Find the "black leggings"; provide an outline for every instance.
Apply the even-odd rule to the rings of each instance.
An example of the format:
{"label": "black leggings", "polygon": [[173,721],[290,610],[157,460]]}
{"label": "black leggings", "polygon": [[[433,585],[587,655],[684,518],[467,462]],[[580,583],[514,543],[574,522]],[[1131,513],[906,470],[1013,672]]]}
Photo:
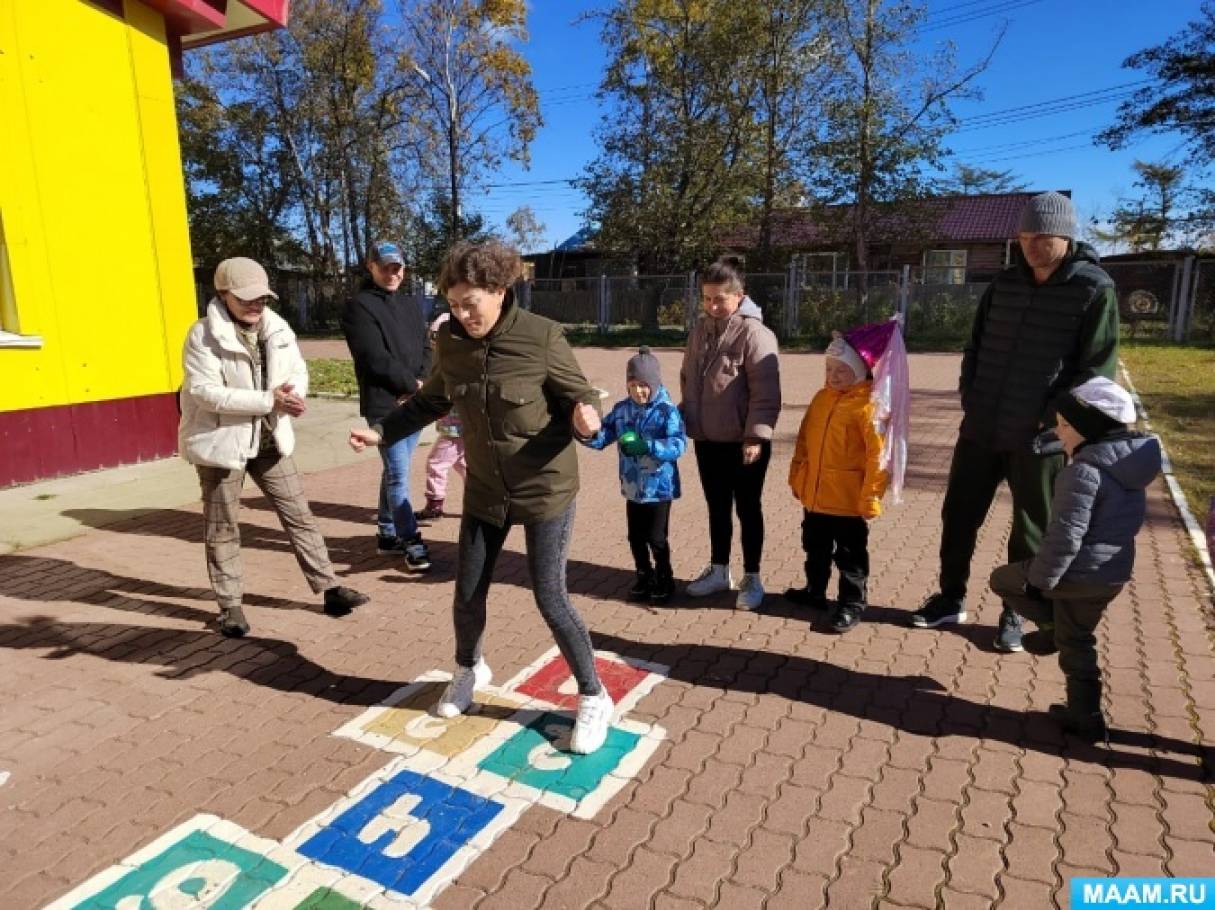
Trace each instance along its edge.
{"label": "black leggings", "polygon": [[742,442],[714,442],[697,440],[695,444],[695,454],[701,483],[708,507],[711,544],[711,563],[718,565],[729,565],[733,531],[732,509],[738,511],[745,573],[759,573],[764,540],[764,522],[762,510],[762,492],[771,455],[771,441],[762,441],[759,459],[749,465],[743,465]]}
{"label": "black leggings", "polygon": [[[626,515],[629,543],[638,573],[648,573],[654,569],[659,576],[669,578],[672,574],[668,533],[671,502],[641,503],[626,500]],[[651,566],[651,552],[653,556],[653,566]]]}

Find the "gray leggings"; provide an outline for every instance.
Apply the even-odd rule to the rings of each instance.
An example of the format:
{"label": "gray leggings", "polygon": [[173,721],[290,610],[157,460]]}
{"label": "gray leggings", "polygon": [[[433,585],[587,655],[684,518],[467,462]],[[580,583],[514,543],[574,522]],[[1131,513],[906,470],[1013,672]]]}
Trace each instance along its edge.
{"label": "gray leggings", "polygon": [[[565,512],[553,519],[524,525],[528,567],[536,603],[575,679],[581,695],[598,694],[602,688],[594,666],[592,645],[586,626],[569,599],[566,584],[566,565],[575,509],[573,503]],[[511,527],[509,523],[501,527],[465,514],[461,522],[457,573],[453,606],[453,619],[456,642],[456,663],[463,667],[473,667],[481,655],[482,641],[486,623],[486,602],[495,564]]]}

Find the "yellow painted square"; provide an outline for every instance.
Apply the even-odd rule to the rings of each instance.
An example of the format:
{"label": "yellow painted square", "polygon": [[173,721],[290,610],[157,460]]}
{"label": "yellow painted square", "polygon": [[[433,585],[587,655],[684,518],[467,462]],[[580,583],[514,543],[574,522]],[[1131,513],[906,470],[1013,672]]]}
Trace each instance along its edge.
{"label": "yellow painted square", "polygon": [[512,716],[522,707],[521,703],[493,693],[478,691],[475,696],[475,712],[448,719],[435,717],[429,712],[446,687],[446,682],[430,682],[422,684],[399,703],[389,707],[362,727],[364,732],[408,744],[449,758],[464,752]]}

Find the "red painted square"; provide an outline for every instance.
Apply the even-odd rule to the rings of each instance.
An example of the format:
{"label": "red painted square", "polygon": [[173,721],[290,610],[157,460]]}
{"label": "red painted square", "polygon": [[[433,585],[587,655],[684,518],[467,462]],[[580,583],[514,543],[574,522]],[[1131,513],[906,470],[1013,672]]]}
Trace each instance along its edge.
{"label": "red painted square", "polygon": [[[578,696],[571,672],[563,657],[558,654],[515,688],[517,692],[546,701],[562,708],[576,708]],[[649,671],[636,668],[622,661],[595,656],[595,664],[600,680],[616,704],[650,675]],[[563,686],[568,691],[561,691]]]}

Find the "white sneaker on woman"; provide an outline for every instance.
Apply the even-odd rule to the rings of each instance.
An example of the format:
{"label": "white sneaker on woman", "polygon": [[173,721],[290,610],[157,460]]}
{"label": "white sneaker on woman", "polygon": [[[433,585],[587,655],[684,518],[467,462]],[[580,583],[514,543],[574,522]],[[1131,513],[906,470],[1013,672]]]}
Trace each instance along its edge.
{"label": "white sneaker on woman", "polygon": [[600,693],[595,695],[581,696],[579,706],[570,744],[570,751],[580,754],[589,754],[595,752],[605,743],[614,705],[613,700],[604,688]]}
{"label": "white sneaker on woman", "polygon": [[476,665],[470,668],[458,667],[452,679],[434,708],[435,715],[442,718],[454,718],[466,712],[472,704],[475,690],[488,685],[492,678],[492,671],[483,659],[479,659]]}
{"label": "white sneaker on woman", "polygon": [[760,607],[764,599],[765,593],[760,577],[758,573],[745,573],[740,581],[736,604],[736,609],[752,611]]}
{"label": "white sneaker on woman", "polygon": [[691,582],[686,587],[688,595],[695,597],[700,597],[723,591],[731,590],[734,586],[734,582],[727,565],[710,564]]}

